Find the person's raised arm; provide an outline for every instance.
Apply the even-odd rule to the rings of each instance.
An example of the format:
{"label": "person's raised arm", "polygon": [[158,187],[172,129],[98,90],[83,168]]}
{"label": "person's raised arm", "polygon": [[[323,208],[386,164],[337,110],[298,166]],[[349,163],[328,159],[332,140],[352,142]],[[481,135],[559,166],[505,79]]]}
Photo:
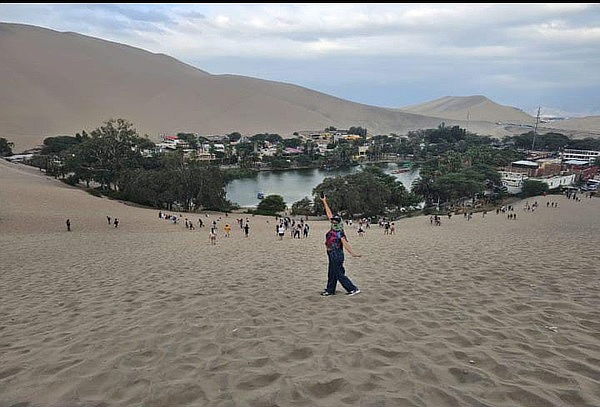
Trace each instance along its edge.
{"label": "person's raised arm", "polygon": [[351,246],[345,236],[341,239],[343,247],[354,257],[362,257],[362,255],[358,254],[353,251]]}
{"label": "person's raised arm", "polygon": [[329,220],[330,219],[334,216],[333,215],[332,212],[328,204],[327,199],[324,195],[322,198],[321,196],[321,202],[322,200],[325,210],[326,214]]}

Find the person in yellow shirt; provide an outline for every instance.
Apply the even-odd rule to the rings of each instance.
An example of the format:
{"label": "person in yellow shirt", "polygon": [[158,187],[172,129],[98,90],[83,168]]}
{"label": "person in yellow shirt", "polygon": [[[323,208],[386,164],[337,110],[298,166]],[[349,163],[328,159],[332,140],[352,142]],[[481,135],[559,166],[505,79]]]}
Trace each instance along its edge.
{"label": "person in yellow shirt", "polygon": [[224,228],[224,229],[226,236],[226,237],[230,237],[231,227],[229,224],[226,224]]}

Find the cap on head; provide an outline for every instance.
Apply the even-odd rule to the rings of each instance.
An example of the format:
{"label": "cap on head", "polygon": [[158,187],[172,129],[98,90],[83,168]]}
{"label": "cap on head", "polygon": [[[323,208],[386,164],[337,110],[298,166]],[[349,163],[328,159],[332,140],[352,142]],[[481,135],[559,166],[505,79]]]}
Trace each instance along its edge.
{"label": "cap on head", "polygon": [[338,223],[342,221],[341,217],[338,215],[334,215],[331,219],[332,222],[334,222]]}

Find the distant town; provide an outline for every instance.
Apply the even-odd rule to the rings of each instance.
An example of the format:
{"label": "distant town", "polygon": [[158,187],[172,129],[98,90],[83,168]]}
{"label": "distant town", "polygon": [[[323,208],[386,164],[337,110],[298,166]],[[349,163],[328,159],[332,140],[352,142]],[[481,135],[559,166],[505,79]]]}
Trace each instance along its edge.
{"label": "distant town", "polygon": [[[213,186],[220,200],[202,203],[199,191],[185,197],[185,208],[217,207],[224,209],[236,207],[222,193],[223,185],[233,179],[254,176],[258,171],[315,168],[328,170],[364,164],[397,163],[396,173],[418,169],[419,174],[410,191],[401,192],[382,207],[382,211],[414,209],[418,200],[425,203],[419,207],[434,207],[438,210],[453,208],[466,202],[498,202],[504,197],[512,195],[531,196],[538,194],[574,190],[594,194],[599,187],[600,139],[572,139],[560,133],[537,134],[534,130],[502,140],[470,133],[458,126],[447,127],[442,123],[438,128],[413,131],[403,134],[373,135],[361,126],[339,129],[332,126],[322,130],[297,131],[285,138],[277,134],[263,133],[250,136],[234,132],[224,135],[203,135],[192,133],[162,134],[158,144],[138,135],[130,123],[120,119],[106,124],[89,134],[84,132],[71,136],[48,137],[40,148],[19,155],[3,154],[8,161],[27,163],[74,185],[81,183],[117,197],[159,207],[181,204],[181,192],[167,193],[157,174],[165,171],[170,184],[182,183],[187,175],[172,170],[174,160],[192,171],[208,168],[217,169],[219,175],[189,175],[196,178],[204,176],[223,179]],[[148,189],[158,196],[170,196],[162,201],[154,196],[148,196]],[[388,180],[376,173],[383,187]],[[310,212],[312,203],[305,203],[305,212]],[[111,151],[121,149],[119,158]],[[144,191],[140,190],[142,183],[149,183]],[[180,188],[192,188],[183,183]],[[359,188],[368,189],[366,184]]]}

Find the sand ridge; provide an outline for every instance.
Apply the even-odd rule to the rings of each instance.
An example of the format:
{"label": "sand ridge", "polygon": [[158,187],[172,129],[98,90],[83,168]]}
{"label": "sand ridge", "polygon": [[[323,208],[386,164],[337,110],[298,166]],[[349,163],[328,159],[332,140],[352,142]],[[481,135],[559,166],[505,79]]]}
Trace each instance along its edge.
{"label": "sand ridge", "polygon": [[[426,216],[397,221],[397,235],[387,236],[375,225],[360,239],[354,227],[346,230],[360,258],[347,257],[345,269],[363,293],[353,296],[319,297],[326,281],[326,257],[323,244],[327,222],[312,222],[309,239],[277,241],[272,218],[250,217],[250,237],[245,239],[232,214],[233,237],[223,238],[221,218],[217,246],[209,246],[207,228],[191,231],[157,218],[158,211],[133,207],[93,196],[13,164],[0,163],[0,243],[4,249],[0,255],[0,407],[29,402],[33,406],[344,406],[600,406],[600,303],[598,275],[599,200],[568,201],[563,197],[536,198],[541,206],[533,213],[523,212],[521,203],[516,204],[517,221],[492,213],[467,221],[461,216],[442,218],[442,227],[431,226]],[[106,214],[120,217],[123,226],[116,230],[106,224]],[[68,212],[75,220],[71,234],[65,231],[63,219]],[[545,208],[547,199],[559,202],[559,208]]]}

